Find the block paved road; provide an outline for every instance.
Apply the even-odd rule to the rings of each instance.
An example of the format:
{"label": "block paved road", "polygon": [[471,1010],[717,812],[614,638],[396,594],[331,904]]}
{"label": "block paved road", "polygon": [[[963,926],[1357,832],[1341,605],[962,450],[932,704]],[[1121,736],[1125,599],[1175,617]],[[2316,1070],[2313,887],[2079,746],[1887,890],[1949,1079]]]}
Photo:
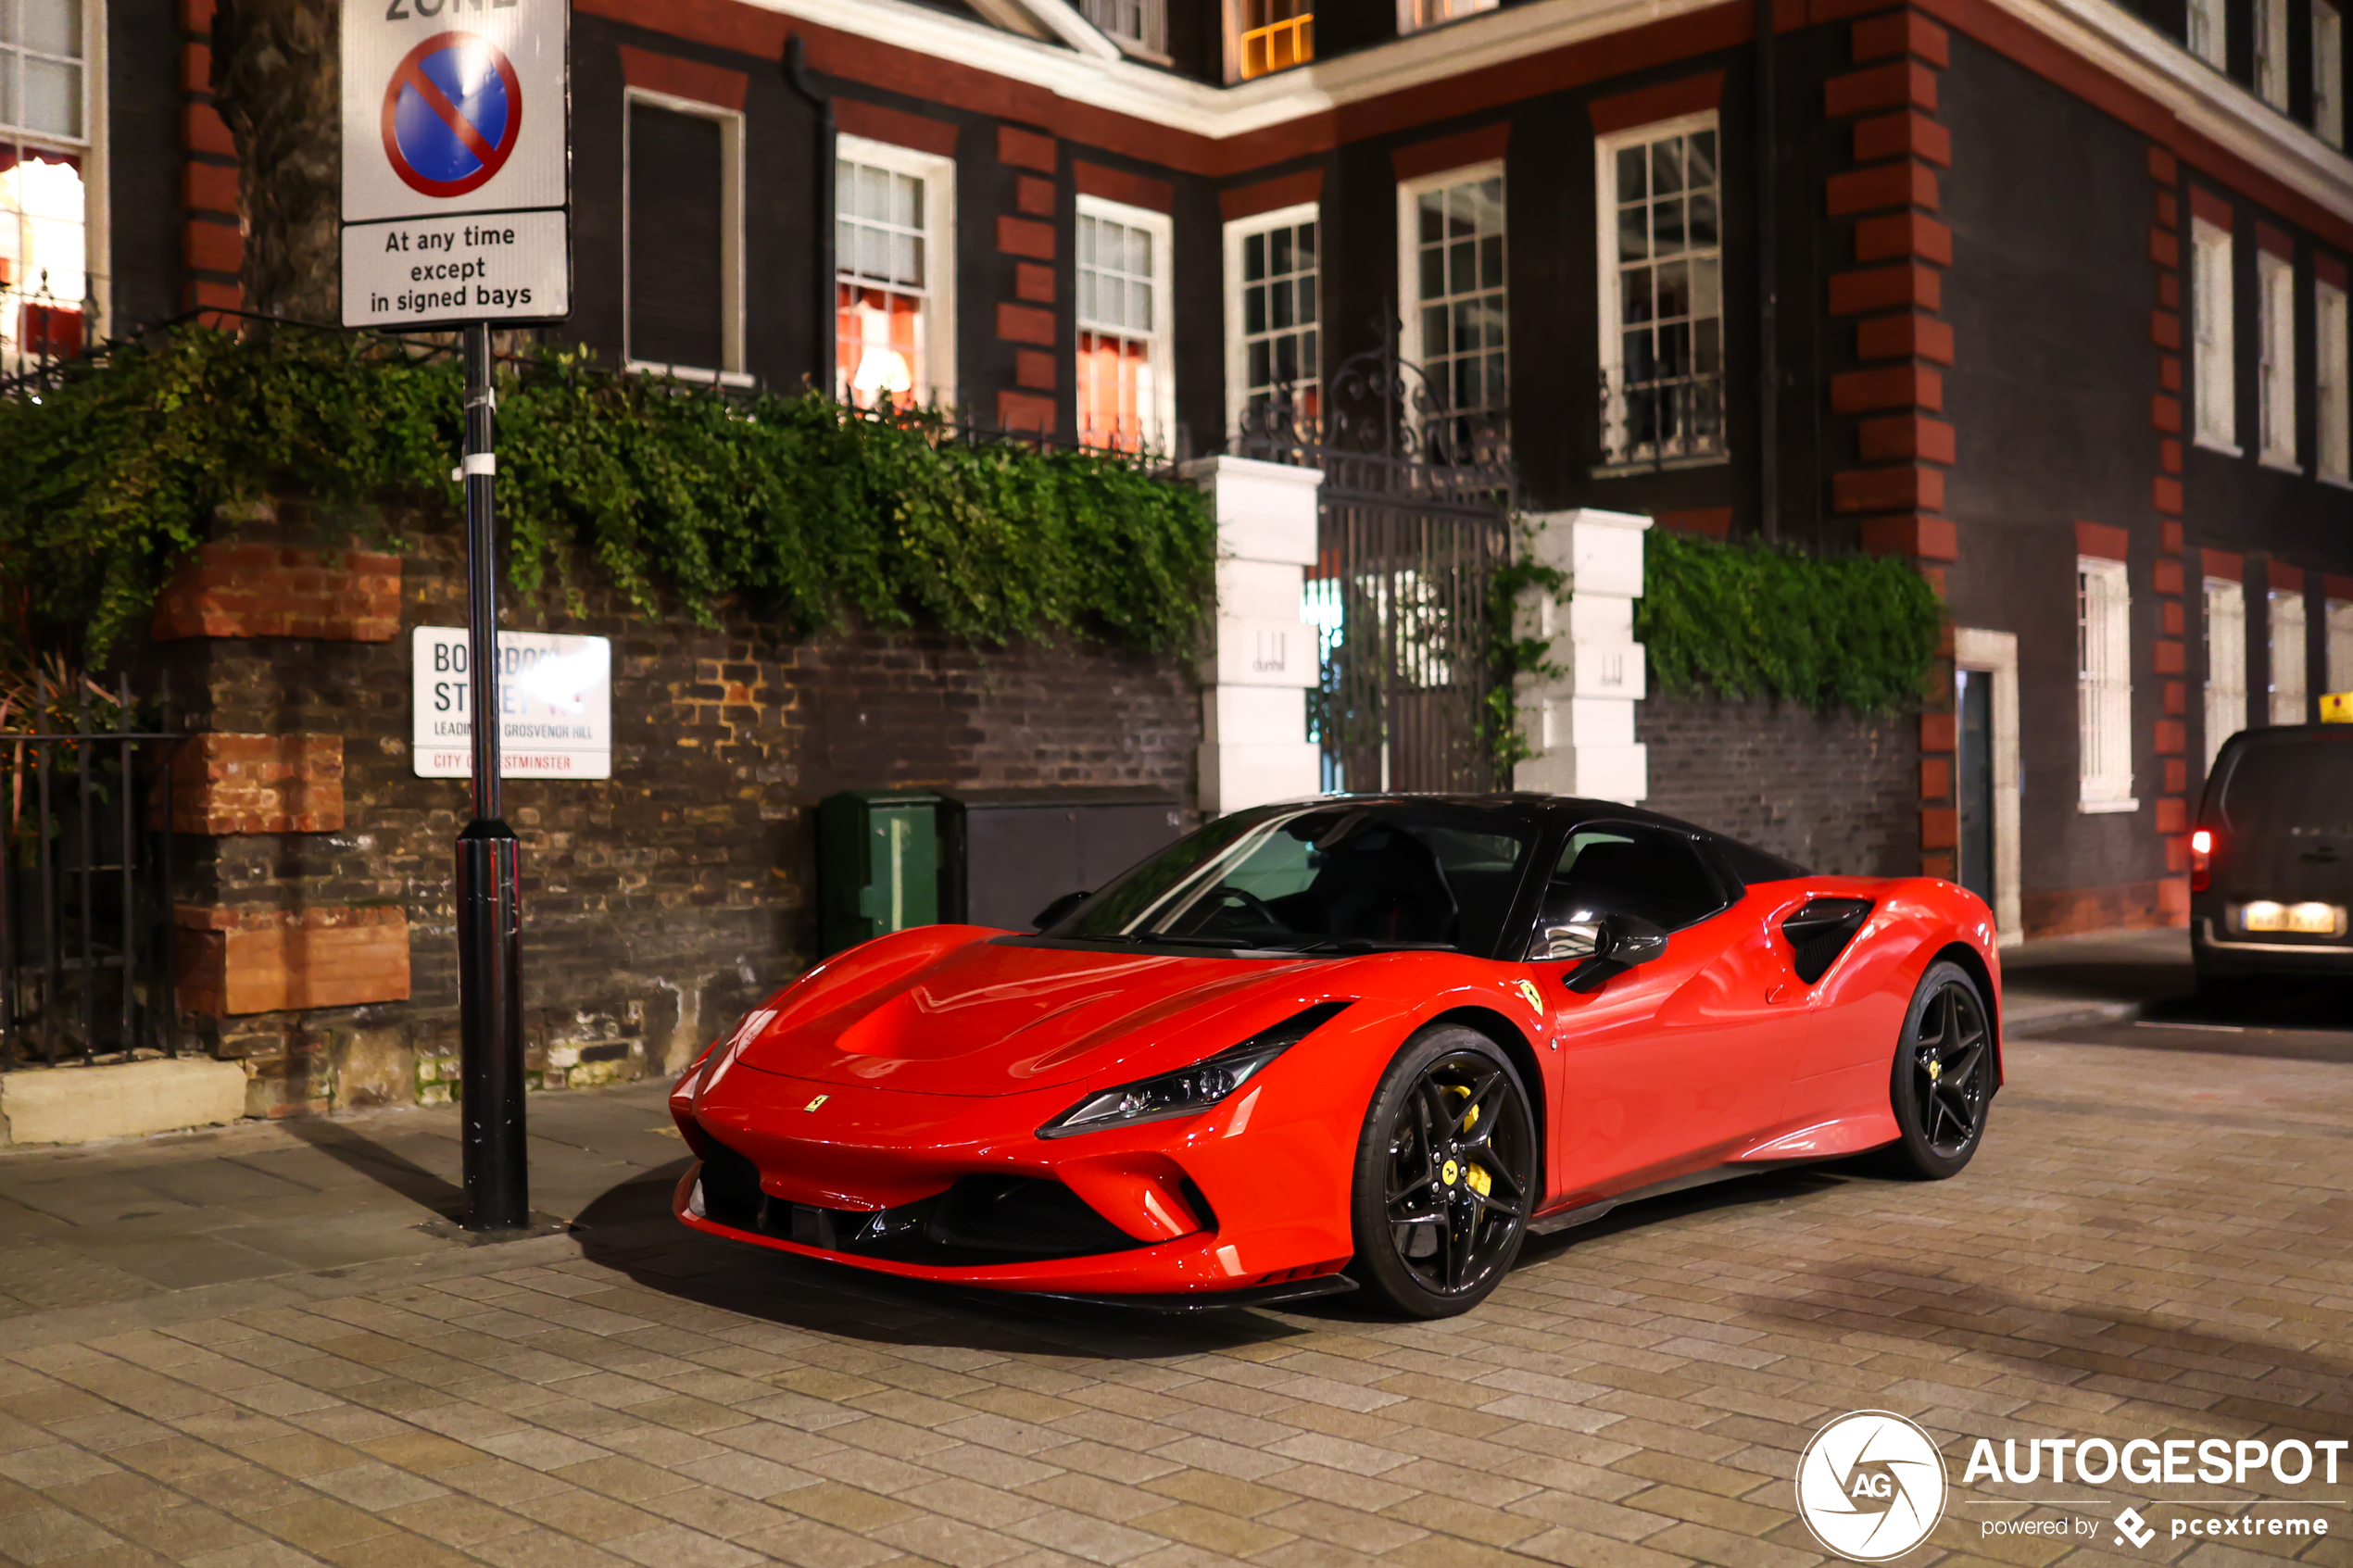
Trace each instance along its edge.
{"label": "block paved road", "polygon": [[[919,1562],[984,1568],[1075,1563],[1336,1565],[1796,1568],[1823,1559],[1792,1508],[1796,1455],[1820,1422],[1861,1407],[1910,1415],[1941,1440],[1957,1484],[1944,1524],[1906,1562],[2250,1564],[2266,1556],[2353,1565],[2353,1464],[2335,1486],[2197,1487],[2198,1511],[2128,1487],[1959,1486],[1974,1437],[2353,1437],[2353,1067],[2329,1062],[2019,1042],[1985,1152],[1959,1181],[1919,1186],[1843,1171],[1777,1174],[1637,1207],[1538,1246],[1476,1315],[1431,1325],[1382,1323],[1347,1305],[1176,1321],[1007,1304],[894,1285],[676,1233],[660,1210],[682,1156],[649,1086],[534,1100],[540,1202],[581,1228],[486,1248],[415,1228],[455,1174],[454,1120],[438,1110],[223,1132],[107,1149],[0,1157],[0,1559],[24,1564],[703,1567],[772,1561],[834,1568]],[[2171,1539],[2174,1517],[2251,1512],[2330,1515],[2326,1538]],[[1984,1519],[2096,1517],[2092,1537],[1987,1537]],[[2160,1529],[2137,1551],[2105,1526],[2129,1501]],[[2077,1509],[2029,1510],[2025,1496],[2066,1496]]]}

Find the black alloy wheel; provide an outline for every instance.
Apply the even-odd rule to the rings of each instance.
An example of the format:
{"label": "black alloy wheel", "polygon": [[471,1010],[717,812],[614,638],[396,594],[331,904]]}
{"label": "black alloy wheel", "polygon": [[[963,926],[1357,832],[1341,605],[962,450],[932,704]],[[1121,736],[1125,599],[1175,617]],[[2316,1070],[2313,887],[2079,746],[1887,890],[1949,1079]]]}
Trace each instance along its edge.
{"label": "black alloy wheel", "polygon": [[1405,1315],[1428,1318],[1458,1314],[1487,1298],[1509,1271],[1526,1236],[1529,1216],[1539,1198],[1534,1120],[1520,1075],[1494,1041],[1468,1028],[1441,1024],[1418,1032],[1399,1050],[1372,1098],[1360,1141],[1353,1216],[1356,1250],[1353,1271],[1363,1285]]}
{"label": "black alloy wheel", "polygon": [[1955,1174],[1967,1165],[1981,1143],[1995,1082],[1994,1037],[1983,998],[1972,978],[1956,963],[1932,964],[1917,988],[1893,1067],[1892,1102],[1901,1136],[1891,1153],[1901,1173],[1940,1180]]}

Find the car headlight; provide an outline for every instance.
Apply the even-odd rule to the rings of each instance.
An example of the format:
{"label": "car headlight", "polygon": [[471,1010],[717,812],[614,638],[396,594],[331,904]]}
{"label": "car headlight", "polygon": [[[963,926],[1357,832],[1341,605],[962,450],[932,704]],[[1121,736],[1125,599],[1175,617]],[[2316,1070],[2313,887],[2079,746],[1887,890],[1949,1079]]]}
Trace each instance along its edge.
{"label": "car headlight", "polygon": [[1056,1138],[1117,1126],[1196,1115],[1211,1109],[1243,1086],[1283,1053],[1351,1004],[1336,1000],[1310,1008],[1234,1047],[1180,1070],[1093,1094],[1037,1130],[1038,1138]]}

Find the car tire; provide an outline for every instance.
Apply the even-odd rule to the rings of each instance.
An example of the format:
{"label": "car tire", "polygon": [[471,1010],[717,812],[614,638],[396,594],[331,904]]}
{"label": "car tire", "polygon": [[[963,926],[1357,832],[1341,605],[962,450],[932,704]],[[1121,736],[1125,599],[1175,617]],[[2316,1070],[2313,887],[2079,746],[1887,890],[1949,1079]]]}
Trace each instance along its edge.
{"label": "car tire", "polygon": [[1352,1222],[1355,1249],[1349,1273],[1376,1299],[1403,1317],[1431,1319],[1466,1312],[1491,1295],[1516,1261],[1541,1190],[1536,1123],[1526,1085],[1506,1053],[1486,1035],[1466,1027],[1438,1023],[1419,1029],[1400,1047],[1371,1097],[1360,1136],[1353,1180]]}
{"label": "car tire", "polygon": [[1922,976],[1906,1014],[1891,1073],[1891,1102],[1900,1136],[1886,1151],[1886,1161],[1899,1176],[1940,1181],[1957,1174],[1968,1165],[1982,1143],[1986,1117],[1996,1085],[1996,1040],[1992,1018],[1977,982],[1958,964],[1939,960]]}

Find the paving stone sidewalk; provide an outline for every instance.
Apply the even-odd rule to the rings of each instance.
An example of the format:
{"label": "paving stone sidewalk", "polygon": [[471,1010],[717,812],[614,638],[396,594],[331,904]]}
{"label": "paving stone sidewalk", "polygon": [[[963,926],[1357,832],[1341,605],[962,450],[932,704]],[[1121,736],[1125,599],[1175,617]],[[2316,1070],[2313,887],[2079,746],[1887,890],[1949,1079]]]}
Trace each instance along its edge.
{"label": "paving stone sidewalk", "polygon": [[[580,1223],[576,1232],[474,1248],[413,1228],[455,1171],[447,1112],[403,1112],[316,1130],[249,1129],[107,1152],[0,1159],[1,1270],[34,1246],[112,1270],[115,1294],[76,1300],[62,1272],[0,1323],[0,1560],[33,1563],[666,1568],[777,1562],[831,1568],[921,1562],[976,1568],[1071,1564],[1642,1568],[1792,1568],[1823,1560],[1791,1506],[1797,1453],[1821,1421],[1856,1408],[1899,1411],[1942,1441],[1956,1479],[1974,1437],[2353,1436],[2353,1070],[2344,1066],[2021,1042],[1983,1154],[1959,1181],[1919,1186],[1843,1170],[1768,1176],[1634,1208],[1539,1246],[1480,1312],[1438,1324],[1386,1323],[1349,1305],[1176,1320],[1030,1307],[898,1285],[676,1233],[661,1210],[682,1157],[649,1087],[533,1101],[541,1207]],[[2022,1516],[2021,1487],[1957,1486],[1943,1525],[1906,1562],[2237,1565],[2300,1548],[2304,1562],[2353,1565],[2353,1474],[2334,1486],[2199,1490],[2209,1512],[2283,1499],[2339,1524],[2327,1538],[2236,1544],[1985,1536],[1982,1520]],[[2070,1488],[2103,1522],[2131,1501],[2163,1529],[2181,1508],[2119,1486]]]}

